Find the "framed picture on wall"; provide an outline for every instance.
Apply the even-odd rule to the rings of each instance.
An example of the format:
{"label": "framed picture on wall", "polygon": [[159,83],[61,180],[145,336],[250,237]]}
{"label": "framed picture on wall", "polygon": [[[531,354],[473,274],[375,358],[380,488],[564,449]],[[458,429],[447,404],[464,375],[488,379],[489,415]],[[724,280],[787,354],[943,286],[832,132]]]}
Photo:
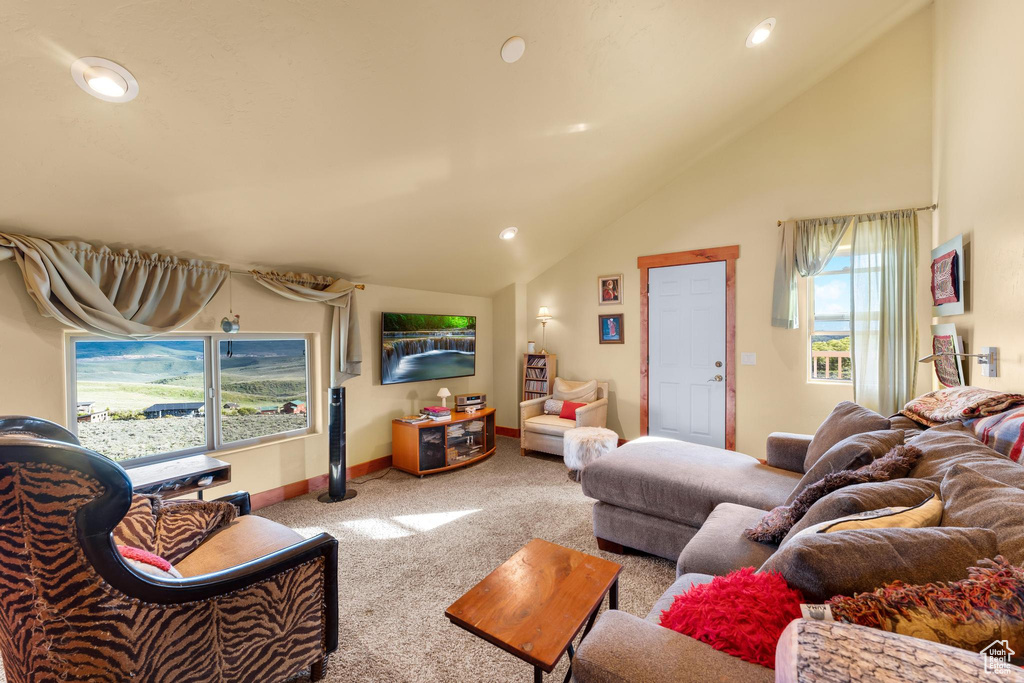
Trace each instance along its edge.
{"label": "framed picture on wall", "polygon": [[599,315],[599,344],[623,344],[623,314],[613,314],[609,315]]}
{"label": "framed picture on wall", "polygon": [[930,286],[933,306],[932,310],[933,316],[944,316],[959,315],[965,313],[965,295],[966,265],[963,235],[961,234],[932,250],[932,258],[930,278]]}
{"label": "framed picture on wall", "polygon": [[[932,354],[954,354],[963,353],[962,340],[958,337],[955,324],[937,324],[931,326],[932,336]],[[933,363],[936,375],[941,385],[945,387],[965,386],[965,378],[960,356],[946,355],[934,359]]]}
{"label": "framed picture on wall", "polygon": [[599,276],[599,305],[613,305],[622,303],[622,274],[615,275]]}

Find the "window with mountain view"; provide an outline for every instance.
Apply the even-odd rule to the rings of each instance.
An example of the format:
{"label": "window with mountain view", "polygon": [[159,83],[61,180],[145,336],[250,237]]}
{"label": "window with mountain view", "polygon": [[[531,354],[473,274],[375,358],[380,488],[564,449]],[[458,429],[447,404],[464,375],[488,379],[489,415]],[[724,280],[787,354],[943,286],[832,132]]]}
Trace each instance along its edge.
{"label": "window with mountain view", "polygon": [[306,340],[219,340],[221,427],[221,439],[224,443],[246,441],[272,435],[304,430],[309,426]]}
{"label": "window with mountain view", "polygon": [[206,422],[206,345],[204,339],[189,340],[134,341],[130,342],[76,339],[74,343],[76,418],[78,436],[83,446],[116,460],[123,460],[163,453],[204,448],[208,445]]}
{"label": "window with mountain view", "polygon": [[[72,337],[71,357],[73,372],[69,378],[69,394],[74,398],[70,420],[83,446],[119,461],[191,454],[271,438],[277,435],[300,433],[309,428],[308,361],[306,338],[270,339],[235,337],[225,339],[221,335],[128,342]],[[220,376],[220,382],[215,386],[212,378]]]}
{"label": "window with mountain view", "polygon": [[810,379],[843,382],[852,382],[851,337],[851,259],[849,246],[843,245],[826,265],[823,271],[812,278],[809,288],[811,314],[810,337]]}

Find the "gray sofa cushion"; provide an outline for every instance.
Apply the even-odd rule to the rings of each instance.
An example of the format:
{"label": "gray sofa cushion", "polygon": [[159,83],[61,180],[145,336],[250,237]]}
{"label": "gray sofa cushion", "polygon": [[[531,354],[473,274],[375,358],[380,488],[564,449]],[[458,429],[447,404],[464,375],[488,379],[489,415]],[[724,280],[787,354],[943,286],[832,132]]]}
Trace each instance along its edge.
{"label": "gray sofa cushion", "polygon": [[941,492],[944,503],[942,527],[983,527],[995,531],[999,553],[1014,565],[1024,564],[1024,491],[1014,486],[997,481],[975,471],[974,466],[955,465],[946,475],[941,484]]}
{"label": "gray sofa cushion", "polygon": [[962,464],[973,466],[978,463],[995,462],[1007,462],[1008,459],[986,446],[974,436],[973,432],[958,422],[943,425],[925,430],[906,442],[920,449],[925,454],[908,476],[912,478],[927,479],[939,484],[947,472],[955,465]]}
{"label": "gray sofa cushion", "polygon": [[754,664],[714,649],[710,645],[621,611],[613,610],[603,614],[581,644],[573,661],[573,680],[577,683],[770,683],[775,680],[775,672],[771,669]]}
{"label": "gray sofa cushion", "polygon": [[699,573],[723,576],[742,567],[760,567],[777,548],[773,545],[756,542],[745,537],[743,530],[756,524],[764,514],[764,510],[728,503],[722,503],[716,507],[699,530],[682,551],[677,564],[677,575]]}
{"label": "gray sofa cushion", "polygon": [[912,584],[959,580],[967,577],[967,568],[976,565],[977,560],[994,556],[997,551],[996,533],[988,529],[934,527],[930,528],[895,528],[852,530],[823,534],[809,534],[793,538],[764,563],[759,571],[780,571],[790,587],[801,590],[808,600],[820,602],[836,595],[848,595],[870,591],[896,580]]}
{"label": "gray sofa cushion", "polygon": [[890,429],[890,420],[853,402],[845,401],[838,404],[816,431],[805,455],[804,472],[809,472],[814,465],[830,448],[844,439],[855,434]]}
{"label": "gray sofa cushion", "polygon": [[896,446],[904,443],[904,433],[899,430],[883,430],[855,434],[840,441],[825,452],[805,474],[787,500],[787,504],[791,504],[805,487],[821,480],[827,475],[837,471],[857,469],[883,456]]}
{"label": "gray sofa cushion", "polygon": [[729,502],[767,510],[783,503],[800,478],[800,474],[770,467],[749,456],[726,450],[679,441],[649,437],[643,437],[629,442],[587,466],[582,479],[583,494],[611,504],[699,528],[718,503]]}
{"label": "gray sofa cushion", "polygon": [[815,502],[801,520],[796,523],[779,545],[783,546],[798,533],[809,526],[863,512],[888,507],[911,507],[920,503],[930,496],[939,494],[939,485],[930,481],[903,478],[884,482],[869,482],[846,487],[833,492]]}
{"label": "gray sofa cushion", "polygon": [[904,431],[906,441],[918,435],[924,430],[924,426],[917,422],[901,414],[890,416],[890,428]]}
{"label": "gray sofa cushion", "polygon": [[693,585],[709,584],[715,577],[711,575],[698,573],[687,573],[678,576],[675,582],[671,584],[653,606],[645,619],[659,625],[662,612],[669,609],[672,605],[675,597],[685,592]]}
{"label": "gray sofa cushion", "polygon": [[[677,560],[684,547],[696,533],[698,529],[692,526],[601,502],[596,502],[593,507],[592,515],[594,536],[673,561]],[[590,470],[589,464],[584,473]]]}

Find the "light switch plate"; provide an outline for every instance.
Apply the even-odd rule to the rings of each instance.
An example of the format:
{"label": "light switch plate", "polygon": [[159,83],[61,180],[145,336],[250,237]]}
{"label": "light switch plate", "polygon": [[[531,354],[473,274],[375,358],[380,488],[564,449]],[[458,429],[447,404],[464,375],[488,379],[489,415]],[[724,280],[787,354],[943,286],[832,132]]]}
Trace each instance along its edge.
{"label": "light switch plate", "polygon": [[741,365],[756,365],[756,352],[743,352],[741,355]]}

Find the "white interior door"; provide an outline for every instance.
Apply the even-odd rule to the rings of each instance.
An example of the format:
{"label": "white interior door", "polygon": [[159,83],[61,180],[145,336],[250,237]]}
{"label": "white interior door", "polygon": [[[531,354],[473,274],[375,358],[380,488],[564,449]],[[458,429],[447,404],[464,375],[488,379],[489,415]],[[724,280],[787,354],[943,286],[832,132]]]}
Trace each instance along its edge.
{"label": "white interior door", "polygon": [[726,262],[721,261],[649,269],[649,430],[649,435],[671,438],[724,448],[726,441]]}

